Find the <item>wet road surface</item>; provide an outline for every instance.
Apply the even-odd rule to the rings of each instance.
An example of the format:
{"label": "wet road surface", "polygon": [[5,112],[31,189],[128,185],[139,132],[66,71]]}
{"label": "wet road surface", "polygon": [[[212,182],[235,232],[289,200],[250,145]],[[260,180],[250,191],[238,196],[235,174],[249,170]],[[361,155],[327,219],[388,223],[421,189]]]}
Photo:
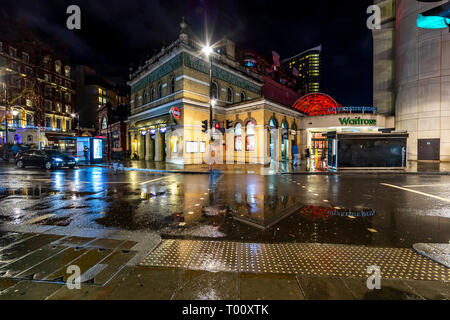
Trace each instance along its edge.
{"label": "wet road surface", "polygon": [[0,166],[0,223],[59,226],[120,230],[156,231],[166,238],[227,240],[270,243],[289,242],[363,245],[402,248],[408,247],[417,242],[430,242],[449,243],[450,237],[450,176],[440,176],[388,174],[352,174],[325,176],[303,175],[273,175],[269,176],[234,174],[199,175],[191,174],[162,174],[137,171],[127,171],[114,175],[108,168],[92,167],[46,171],[39,169],[17,169],[11,166]]}

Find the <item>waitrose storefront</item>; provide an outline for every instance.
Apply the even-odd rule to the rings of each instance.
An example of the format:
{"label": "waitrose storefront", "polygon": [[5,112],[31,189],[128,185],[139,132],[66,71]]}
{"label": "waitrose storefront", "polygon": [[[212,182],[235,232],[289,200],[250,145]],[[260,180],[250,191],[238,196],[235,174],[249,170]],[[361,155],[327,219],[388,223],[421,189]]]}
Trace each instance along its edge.
{"label": "waitrose storefront", "polygon": [[[313,157],[328,154],[328,143],[327,134],[331,132],[361,134],[376,134],[380,133],[380,129],[394,128],[394,117],[374,114],[335,114],[333,115],[325,115],[321,116],[305,117],[301,119],[301,137],[302,145],[310,149],[311,154]],[[303,149],[303,154],[306,152]]]}

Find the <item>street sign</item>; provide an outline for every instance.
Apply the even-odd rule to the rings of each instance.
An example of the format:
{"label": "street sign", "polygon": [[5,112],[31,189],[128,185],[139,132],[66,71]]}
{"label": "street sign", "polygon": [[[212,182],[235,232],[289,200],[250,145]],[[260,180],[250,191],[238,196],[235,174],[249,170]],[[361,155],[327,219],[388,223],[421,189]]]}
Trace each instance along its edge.
{"label": "street sign", "polygon": [[175,106],[171,108],[170,113],[173,117],[176,120],[180,119],[181,115],[181,112],[179,108]]}

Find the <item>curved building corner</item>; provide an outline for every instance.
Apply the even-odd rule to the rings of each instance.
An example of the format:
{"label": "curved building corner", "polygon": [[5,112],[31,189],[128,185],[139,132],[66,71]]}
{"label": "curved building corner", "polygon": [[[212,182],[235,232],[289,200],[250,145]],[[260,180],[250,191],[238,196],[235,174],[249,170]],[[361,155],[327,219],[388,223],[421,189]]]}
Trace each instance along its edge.
{"label": "curved building corner", "polygon": [[419,14],[449,1],[423,2],[415,0],[379,0],[373,2],[381,7],[382,17],[382,26],[380,30],[374,30],[373,34],[374,42],[374,104],[379,106],[379,110],[395,111],[395,130],[400,131],[405,131],[409,132],[408,147],[408,160],[419,160],[450,161],[450,34],[449,29],[425,29],[417,27],[417,18]]}

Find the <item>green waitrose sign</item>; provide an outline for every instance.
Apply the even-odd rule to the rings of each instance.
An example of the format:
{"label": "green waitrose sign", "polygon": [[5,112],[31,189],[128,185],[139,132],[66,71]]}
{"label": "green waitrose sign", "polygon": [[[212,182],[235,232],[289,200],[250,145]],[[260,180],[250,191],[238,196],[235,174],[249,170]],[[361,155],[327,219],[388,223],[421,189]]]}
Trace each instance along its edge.
{"label": "green waitrose sign", "polygon": [[376,119],[362,119],[359,117],[352,118],[348,117],[346,118],[339,118],[340,124],[343,126],[347,126],[370,125],[376,125]]}

